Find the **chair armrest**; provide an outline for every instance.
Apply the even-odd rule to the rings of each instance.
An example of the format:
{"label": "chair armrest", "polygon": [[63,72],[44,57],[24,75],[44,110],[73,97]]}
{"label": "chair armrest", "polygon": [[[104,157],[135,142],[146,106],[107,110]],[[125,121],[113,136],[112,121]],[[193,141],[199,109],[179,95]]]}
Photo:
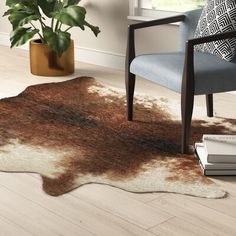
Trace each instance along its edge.
{"label": "chair armrest", "polygon": [[185,17],[185,15],[179,15],[171,17],[170,17],[154,20],[140,23],[129,25],[129,29],[134,30],[144,28],[160,25],[173,23],[177,22],[184,21]]}
{"label": "chair armrest", "polygon": [[210,42],[222,40],[230,38],[236,37],[236,31],[229,31],[231,32],[227,32],[213,35],[202,37],[197,38],[189,39],[187,42],[189,46],[200,45],[198,44],[208,43]]}

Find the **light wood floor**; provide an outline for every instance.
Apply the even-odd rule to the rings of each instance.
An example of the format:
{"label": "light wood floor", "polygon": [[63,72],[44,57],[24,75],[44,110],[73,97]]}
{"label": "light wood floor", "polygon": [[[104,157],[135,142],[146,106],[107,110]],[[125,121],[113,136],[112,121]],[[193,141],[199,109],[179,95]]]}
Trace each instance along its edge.
{"label": "light wood floor", "polygon": [[[107,186],[95,184],[84,186],[68,194],[56,198],[46,195],[41,188],[41,180],[38,175],[28,174],[0,173],[0,236],[26,236],[30,235],[47,236],[61,235],[66,236],[135,236],[153,236],[157,235],[168,236],[189,236],[193,235],[206,236],[210,235],[229,236],[236,236],[236,177],[223,177],[214,179],[230,193],[227,199],[210,200],[181,195],[164,193],[146,194],[133,194]],[[105,83],[124,89],[124,76],[122,72],[86,64],[78,63],[76,74],[65,78],[49,78],[32,76],[29,72],[27,52],[19,50],[10,50],[4,47],[0,47],[1,52],[0,57],[0,97],[12,96],[16,95],[29,85],[54,81],[60,81],[83,75],[92,76]],[[236,101],[236,95],[225,94],[216,96],[217,107],[216,112],[220,116],[236,117],[235,105]],[[175,94],[143,80],[138,80],[137,91],[152,95],[170,96],[178,100],[180,96]],[[198,98],[195,103],[201,104],[204,99]]]}

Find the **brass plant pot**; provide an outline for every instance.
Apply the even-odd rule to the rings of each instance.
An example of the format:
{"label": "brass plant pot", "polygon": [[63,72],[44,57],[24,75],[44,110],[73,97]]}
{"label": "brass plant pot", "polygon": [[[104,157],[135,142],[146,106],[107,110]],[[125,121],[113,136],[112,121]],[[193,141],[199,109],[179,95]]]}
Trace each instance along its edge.
{"label": "brass plant pot", "polygon": [[40,40],[34,40],[30,41],[30,63],[31,73],[38,76],[64,76],[69,75],[74,73],[74,43],[71,39],[71,43],[68,49],[63,53],[61,57],[60,57],[51,49],[45,44],[42,44]]}

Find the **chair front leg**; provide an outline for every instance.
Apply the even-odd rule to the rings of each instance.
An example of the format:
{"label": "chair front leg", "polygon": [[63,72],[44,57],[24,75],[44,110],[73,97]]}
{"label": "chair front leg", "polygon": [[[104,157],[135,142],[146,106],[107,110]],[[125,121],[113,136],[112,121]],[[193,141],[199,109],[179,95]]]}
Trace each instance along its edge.
{"label": "chair front leg", "polygon": [[214,116],[213,113],[213,94],[208,94],[206,95],[206,99],[207,113],[208,118],[209,117],[213,117]]}
{"label": "chair front leg", "polygon": [[128,32],[127,46],[126,53],[126,57],[125,76],[126,91],[127,103],[127,117],[128,121],[132,121],[133,119],[133,103],[135,84],[135,78],[136,76],[130,72],[130,66],[132,61],[135,57],[135,42],[134,38],[135,34],[134,29],[130,26],[129,25]]}
{"label": "chair front leg", "polygon": [[194,49],[193,45],[189,44],[189,42],[186,42],[185,57],[185,61],[183,73],[183,77],[181,93],[181,104],[182,126],[182,141],[181,152],[186,155],[189,151],[189,140],[191,124],[193,110],[194,98],[195,83],[194,82]]}
{"label": "chair front leg", "polygon": [[126,90],[127,106],[127,117],[128,121],[132,121],[133,119],[133,100],[134,96],[135,82],[135,77],[137,77],[133,74],[129,72],[126,72]]}
{"label": "chair front leg", "polygon": [[181,99],[181,104],[182,122],[182,140],[181,153],[186,154],[189,152],[189,140],[191,127],[191,123],[193,110],[194,98],[194,94],[188,91],[184,91],[186,92],[182,92]]}

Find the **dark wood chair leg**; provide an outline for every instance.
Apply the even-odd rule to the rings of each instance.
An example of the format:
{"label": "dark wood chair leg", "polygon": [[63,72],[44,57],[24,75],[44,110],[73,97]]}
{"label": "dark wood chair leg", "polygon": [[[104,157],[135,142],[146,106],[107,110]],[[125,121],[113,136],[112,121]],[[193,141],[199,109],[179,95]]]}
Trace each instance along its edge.
{"label": "dark wood chair leg", "polygon": [[209,117],[213,117],[213,94],[207,94],[206,96],[206,100],[207,112],[207,116]]}
{"label": "dark wood chair leg", "polygon": [[133,103],[135,84],[135,80],[136,76],[134,74],[130,73],[130,65],[132,61],[135,57],[135,43],[134,39],[135,33],[133,28],[129,26],[128,29],[128,36],[126,54],[126,61],[125,74],[126,88],[127,106],[127,117],[128,121],[132,121],[133,119]]}
{"label": "dark wood chair leg", "polygon": [[194,85],[195,87],[194,80],[194,50],[193,45],[189,44],[189,42],[186,43],[185,58],[185,62],[183,74],[183,79],[181,93],[181,104],[182,126],[182,141],[181,152],[186,155],[189,151],[189,140],[191,125],[192,115],[193,111],[194,97]]}
{"label": "dark wood chair leg", "polygon": [[181,101],[182,122],[182,140],[181,153],[186,154],[189,152],[189,139],[191,127],[191,123],[193,110],[194,99],[194,95],[190,94],[182,94]]}
{"label": "dark wood chair leg", "polygon": [[135,82],[135,77],[136,77],[135,75],[131,73],[127,73],[126,76],[126,90],[127,106],[127,117],[128,121],[132,121],[133,119],[133,100],[134,96]]}

